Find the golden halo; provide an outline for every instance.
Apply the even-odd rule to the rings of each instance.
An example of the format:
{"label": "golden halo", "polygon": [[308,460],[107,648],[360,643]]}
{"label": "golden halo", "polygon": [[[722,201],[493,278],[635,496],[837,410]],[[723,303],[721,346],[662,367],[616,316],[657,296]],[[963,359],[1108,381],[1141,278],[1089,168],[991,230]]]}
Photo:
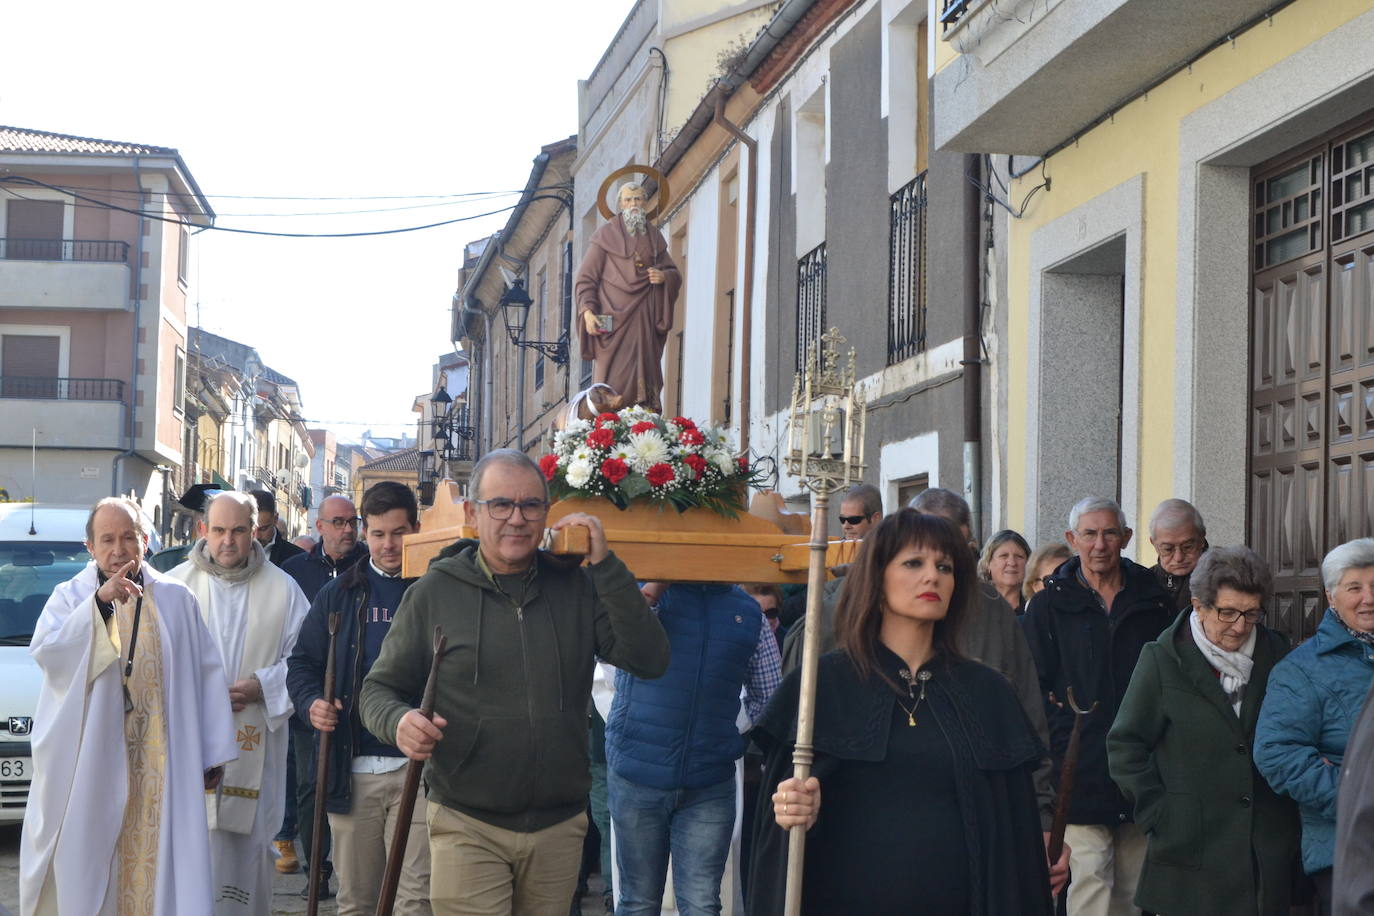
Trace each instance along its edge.
{"label": "golden halo", "polygon": [[602,183],[598,195],[598,208],[603,218],[609,220],[615,217],[616,211],[607,204],[606,199],[607,190],[618,179],[627,175],[638,174],[653,178],[658,186],[657,203],[646,212],[646,218],[651,220],[656,218],[667,207],[671,200],[668,181],[658,170],[652,167],[632,164],[618,169],[609,175]]}

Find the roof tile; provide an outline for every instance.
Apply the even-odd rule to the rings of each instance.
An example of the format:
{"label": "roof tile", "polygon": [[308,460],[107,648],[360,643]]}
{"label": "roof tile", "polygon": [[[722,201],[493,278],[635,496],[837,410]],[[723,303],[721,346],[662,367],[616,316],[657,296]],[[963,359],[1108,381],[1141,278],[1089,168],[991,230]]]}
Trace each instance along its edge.
{"label": "roof tile", "polygon": [[36,152],[102,154],[144,154],[177,155],[176,149],[134,143],[97,139],[10,126],[0,125],[0,152]]}

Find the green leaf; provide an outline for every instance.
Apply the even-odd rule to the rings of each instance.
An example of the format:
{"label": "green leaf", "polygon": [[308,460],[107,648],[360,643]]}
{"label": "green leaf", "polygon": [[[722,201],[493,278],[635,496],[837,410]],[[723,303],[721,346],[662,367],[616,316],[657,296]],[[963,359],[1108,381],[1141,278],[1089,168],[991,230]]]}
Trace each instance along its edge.
{"label": "green leaf", "polygon": [[649,493],[652,488],[646,479],[641,474],[630,474],[621,483],[620,488],[628,498],[632,499]]}

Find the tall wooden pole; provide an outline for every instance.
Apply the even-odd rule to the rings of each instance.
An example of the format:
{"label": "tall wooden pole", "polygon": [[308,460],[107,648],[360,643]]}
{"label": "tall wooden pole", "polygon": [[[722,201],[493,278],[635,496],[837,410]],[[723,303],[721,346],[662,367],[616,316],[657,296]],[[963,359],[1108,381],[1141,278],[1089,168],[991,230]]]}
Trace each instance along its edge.
{"label": "tall wooden pole", "polygon": [[[829,490],[822,488],[814,493],[811,525],[810,556],[796,744],[793,756],[795,778],[804,782],[809,777],[814,758],[813,745],[815,704],[820,643],[821,609],[825,576]],[[784,916],[800,916],[804,865],[806,825],[798,825],[790,828]]]}
{"label": "tall wooden pole", "polygon": [[[396,822],[376,911],[377,916],[391,916],[398,887],[420,780],[424,766],[424,761],[409,760],[397,810]],[[434,633],[434,647],[432,660],[419,711],[425,718],[432,719],[437,683],[438,669],[446,648],[447,639],[440,626],[436,626]]]}
{"label": "tall wooden pole", "polygon": [[[309,862],[307,916],[315,916],[318,910],[322,869],[322,840],[325,826],[329,767],[329,756],[332,733],[320,731],[317,752],[316,784],[311,849]],[[329,639],[322,695],[322,699],[328,706],[333,707],[335,695],[335,652],[340,613],[335,612],[328,614],[328,627]]]}

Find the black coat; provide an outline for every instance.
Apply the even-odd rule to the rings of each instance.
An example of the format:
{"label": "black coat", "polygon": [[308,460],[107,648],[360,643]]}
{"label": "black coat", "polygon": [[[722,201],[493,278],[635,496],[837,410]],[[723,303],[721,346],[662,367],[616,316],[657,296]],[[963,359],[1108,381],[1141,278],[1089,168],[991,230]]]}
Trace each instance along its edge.
{"label": "black coat", "polygon": [[356,544],[352,551],[336,562],[324,552],[322,540],[311,550],[290,558],[281,568],[293,578],[309,600],[313,602],[320,591],[330,580],[346,571],[361,559],[368,556],[367,548],[361,543]]}
{"label": "black coat", "polygon": [[[953,757],[963,834],[950,840],[978,853],[969,857],[971,916],[1048,916],[1051,912],[1047,866],[1031,773],[1044,752],[1006,679],[986,666],[961,659],[948,663],[938,659],[929,664],[935,675],[928,683],[926,707],[939,724]],[[819,661],[813,773],[821,783],[821,818],[825,818],[825,781],[851,762],[873,762],[885,759],[896,702],[896,692],[877,676],[862,681],[842,650],[825,654]],[[767,755],[755,825],[748,906],[750,916],[774,916],[784,909],[788,836],[773,820],[773,807],[767,801],[778,783],[791,775],[801,672],[792,672],[782,682],[752,735]],[[854,843],[887,844],[900,838],[855,835]],[[808,855],[805,868],[826,868],[826,863]],[[901,912],[920,912],[919,901],[913,899]],[[895,673],[901,660],[883,650]]]}
{"label": "black coat", "polygon": [[1068,818],[1070,824],[1114,826],[1132,820],[1132,808],[1110,778],[1105,741],[1144,645],[1155,640],[1177,616],[1171,601],[1149,570],[1122,557],[1123,588],[1114,600],[1110,614],[1104,613],[1097,596],[1080,579],[1081,559],[1075,555],[1044,580],[1047,586],[1033,597],[1021,619],[1044,694],[1053,693],[1063,707],[1046,700],[1055,785],[1059,785],[1060,769],[1075,718],[1067,703],[1067,689],[1072,685],[1078,705],[1085,710],[1099,702],[1099,707],[1082,722],[1080,753]]}
{"label": "black coat", "polygon": [[[329,770],[326,807],[329,812],[347,814],[351,809],[351,765],[357,738],[363,727],[358,713],[357,698],[366,672],[363,668],[363,617],[371,596],[366,562],[359,562],[321,588],[302,624],[292,653],[288,661],[287,686],[298,720],[313,732],[317,753],[320,734],[310,725],[309,710],[314,701],[322,698],[329,643],[328,620],[331,613],[340,613],[335,646],[335,696],[344,706],[329,746]],[[390,736],[379,736],[388,744],[393,743]],[[417,580],[408,578],[405,582],[407,588]]]}
{"label": "black coat", "polygon": [[267,552],[269,560],[280,569],[289,558],[306,553],[303,549],[279,536],[273,542],[270,548]]}

